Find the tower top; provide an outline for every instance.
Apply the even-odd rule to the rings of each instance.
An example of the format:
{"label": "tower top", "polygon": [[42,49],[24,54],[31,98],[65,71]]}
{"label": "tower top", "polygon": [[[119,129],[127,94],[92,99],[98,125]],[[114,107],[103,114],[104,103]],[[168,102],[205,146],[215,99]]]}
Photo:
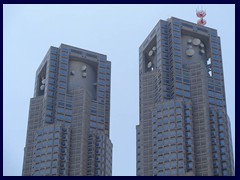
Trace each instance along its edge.
{"label": "tower top", "polygon": [[198,26],[199,25],[202,25],[203,26],[207,23],[205,19],[204,18],[206,15],[206,10],[202,10],[201,8],[201,10],[197,9],[196,12],[197,17],[201,18],[197,21]]}

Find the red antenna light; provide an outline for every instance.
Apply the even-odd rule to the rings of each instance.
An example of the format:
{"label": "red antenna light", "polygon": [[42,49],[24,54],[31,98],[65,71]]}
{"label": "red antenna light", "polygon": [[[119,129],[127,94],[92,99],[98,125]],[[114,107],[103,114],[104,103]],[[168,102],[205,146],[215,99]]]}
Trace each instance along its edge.
{"label": "red antenna light", "polygon": [[206,20],[204,18],[206,15],[206,9],[205,11],[203,10],[198,10],[197,8],[196,13],[197,17],[201,18],[197,21],[198,26],[199,25],[205,26],[204,25],[206,24]]}

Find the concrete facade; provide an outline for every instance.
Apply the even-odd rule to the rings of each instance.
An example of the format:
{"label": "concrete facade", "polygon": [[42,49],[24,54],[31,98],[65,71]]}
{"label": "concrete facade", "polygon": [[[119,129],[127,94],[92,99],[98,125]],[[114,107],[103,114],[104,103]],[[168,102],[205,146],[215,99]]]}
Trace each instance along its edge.
{"label": "concrete facade", "polygon": [[222,63],[220,39],[215,29],[197,25],[196,24],[172,17],[166,21],[160,20],[139,48],[139,60],[140,122],[136,127],[137,137],[137,168],[136,172],[138,176],[210,176],[235,175],[234,168],[230,123],[227,113],[226,104]]}
{"label": "concrete facade", "polygon": [[110,89],[111,63],[105,55],[89,51],[63,44],[61,44],[59,48],[51,47],[39,67],[36,73],[34,96],[30,101],[30,105],[26,145],[24,149],[24,158],[22,175],[27,176],[112,176],[112,144],[109,138],[110,112]]}

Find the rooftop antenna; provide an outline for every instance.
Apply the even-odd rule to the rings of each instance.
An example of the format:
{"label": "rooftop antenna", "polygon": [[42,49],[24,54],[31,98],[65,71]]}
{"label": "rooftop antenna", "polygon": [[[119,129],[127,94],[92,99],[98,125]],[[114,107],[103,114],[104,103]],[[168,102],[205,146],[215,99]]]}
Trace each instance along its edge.
{"label": "rooftop antenna", "polygon": [[206,10],[203,10],[201,7],[201,10],[197,9],[196,12],[197,17],[201,18],[197,21],[198,26],[199,25],[202,25],[203,26],[207,23],[205,19],[204,18],[206,15]]}

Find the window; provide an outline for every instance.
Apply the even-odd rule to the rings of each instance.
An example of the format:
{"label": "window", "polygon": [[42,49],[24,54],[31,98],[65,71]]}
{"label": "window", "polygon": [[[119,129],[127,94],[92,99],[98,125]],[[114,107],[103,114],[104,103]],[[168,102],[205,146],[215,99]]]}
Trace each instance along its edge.
{"label": "window", "polygon": [[221,140],[220,143],[221,146],[225,146],[225,144],[224,140]]}
{"label": "window", "polygon": [[182,128],[182,123],[180,122],[177,123],[177,128]]}
{"label": "window", "polygon": [[223,154],[227,153],[226,152],[225,148],[221,148],[221,153]]}
{"label": "window", "polygon": [[183,151],[183,145],[178,145],[177,148],[178,146],[178,151]]}
{"label": "window", "polygon": [[177,108],[176,111],[177,114],[181,114],[182,112],[183,111],[179,108]]}
{"label": "window", "polygon": [[[174,144],[173,146],[171,146],[170,150],[172,151],[170,152],[175,152],[176,150],[176,146]],[[175,138],[175,140],[176,140],[176,139]]]}
{"label": "window", "polygon": [[187,147],[187,153],[192,153],[192,148],[191,147]]}
{"label": "window", "polygon": [[178,143],[182,143],[183,142],[183,138],[181,137],[179,138],[178,136],[177,141]]}
{"label": "window", "polygon": [[224,129],[224,128],[221,124],[219,127],[220,132],[221,131],[225,130]]}
{"label": "window", "polygon": [[186,137],[189,138],[191,137],[191,133],[190,132],[186,132]]}
{"label": "window", "polygon": [[191,126],[190,125],[186,125],[186,129],[188,132],[191,128]]}
{"label": "window", "polygon": [[191,169],[193,168],[193,163],[191,162],[189,163],[188,164],[188,168]]}
{"label": "window", "polygon": [[185,122],[188,123],[190,123],[191,122],[189,117],[187,117],[186,119],[185,117]]}
{"label": "window", "polygon": [[176,158],[176,153],[172,153],[170,156],[172,160],[175,160]]}
{"label": "window", "polygon": [[192,160],[192,155],[187,155],[187,160],[190,161]]}
{"label": "window", "polygon": [[164,142],[164,146],[167,146],[169,143],[168,139],[165,139]]}
{"label": "window", "polygon": [[224,133],[220,133],[219,136],[221,139],[224,138]]}
{"label": "window", "polygon": [[177,164],[177,162],[176,161],[172,161],[171,164],[172,168],[176,168]]}
{"label": "window", "polygon": [[158,151],[158,153],[159,155],[163,154],[163,148],[160,148]]}
{"label": "window", "polygon": [[172,169],[174,170],[171,170],[171,174],[176,175],[177,174],[177,170],[176,169]]}
{"label": "window", "polygon": [[[164,164],[164,168],[167,169],[171,168],[170,167],[170,163],[169,162],[165,162]],[[166,160],[165,159],[165,161],[166,161]],[[165,170],[165,172],[166,172],[166,171]]]}
{"label": "window", "polygon": [[222,161],[226,161],[226,155],[222,155],[221,158]]}
{"label": "window", "polygon": [[188,139],[186,143],[187,145],[191,145],[192,144],[192,140],[190,139]]}
{"label": "window", "polygon": [[178,153],[178,159],[183,159],[184,155],[183,157],[183,153]]}
{"label": "window", "polygon": [[163,156],[159,156],[157,160],[159,161],[157,162],[161,162],[159,163],[163,162]]}
{"label": "window", "polygon": [[[164,161],[168,161],[170,157],[169,154],[165,154],[164,159]],[[166,163],[165,162],[165,164],[166,164]]]}
{"label": "window", "polygon": [[183,134],[182,130],[177,130],[177,136],[182,136]]}

